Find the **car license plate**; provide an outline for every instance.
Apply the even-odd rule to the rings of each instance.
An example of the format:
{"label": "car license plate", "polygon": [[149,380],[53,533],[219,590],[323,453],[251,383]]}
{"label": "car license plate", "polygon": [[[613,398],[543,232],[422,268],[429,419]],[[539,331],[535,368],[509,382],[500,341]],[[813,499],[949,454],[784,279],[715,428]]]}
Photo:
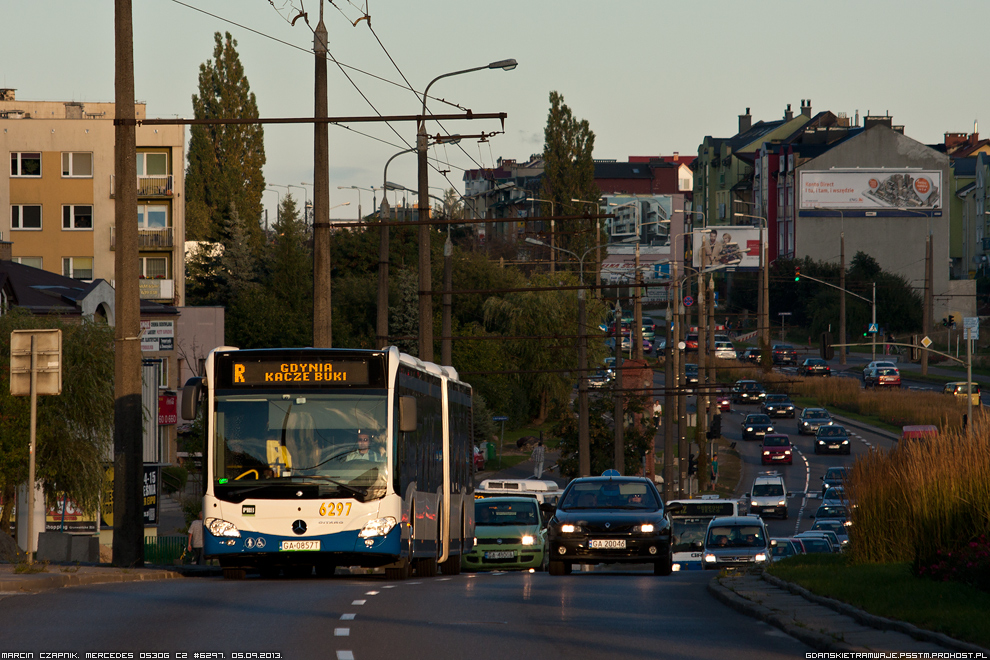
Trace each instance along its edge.
{"label": "car license plate", "polygon": [[784,458],[784,456],[782,455],[773,455],[772,458],[774,460],[780,460]]}
{"label": "car license plate", "polygon": [[626,549],[626,543],[625,539],[606,539],[604,540],[591,540],[589,543],[589,547],[593,549]]}
{"label": "car license plate", "polygon": [[836,444],[834,445],[828,445],[829,449],[839,449],[840,447],[841,446]]}
{"label": "car license plate", "polygon": [[490,551],[484,553],[484,559],[511,559],[515,557],[515,551]]}
{"label": "car license plate", "polygon": [[280,546],[280,551],[319,551],[321,547],[321,542],[318,540],[302,540],[298,541],[281,541]]}

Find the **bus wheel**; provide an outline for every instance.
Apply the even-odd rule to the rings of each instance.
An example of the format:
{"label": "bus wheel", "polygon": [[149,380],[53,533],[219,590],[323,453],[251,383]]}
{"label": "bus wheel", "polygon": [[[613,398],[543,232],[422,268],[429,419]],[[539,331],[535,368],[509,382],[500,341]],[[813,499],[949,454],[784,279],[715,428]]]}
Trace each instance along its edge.
{"label": "bus wheel", "polygon": [[415,568],[416,576],[422,578],[429,577],[433,577],[437,575],[437,563],[436,558],[428,558],[426,559],[420,559],[416,560]]}
{"label": "bus wheel", "polygon": [[242,568],[223,568],[223,575],[224,579],[229,580],[243,580],[246,576],[246,570]]}
{"label": "bus wheel", "polygon": [[322,578],[329,578],[334,576],[336,568],[334,564],[321,563],[316,565],[316,573],[317,577]]}
{"label": "bus wheel", "polygon": [[461,557],[458,555],[451,555],[448,559],[441,564],[440,569],[443,575],[457,575],[461,573]]}

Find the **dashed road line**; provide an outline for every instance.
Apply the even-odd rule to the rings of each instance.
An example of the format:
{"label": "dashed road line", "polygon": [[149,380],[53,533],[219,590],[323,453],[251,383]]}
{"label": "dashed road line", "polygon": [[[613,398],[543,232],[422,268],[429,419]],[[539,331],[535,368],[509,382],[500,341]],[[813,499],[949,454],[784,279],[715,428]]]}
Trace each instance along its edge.
{"label": "dashed road line", "polygon": [[358,599],[360,600],[355,600],[350,604],[355,605],[364,605],[367,601],[363,599]]}
{"label": "dashed road line", "polygon": [[374,591],[370,591],[366,592],[366,595],[375,595],[379,594],[379,591],[373,590]]}
{"label": "dashed road line", "polygon": [[334,636],[341,637],[348,637],[350,634],[350,628],[334,628]]}
{"label": "dashed road line", "polygon": [[354,655],[352,651],[348,650],[338,650],[336,653],[337,660],[354,660]]}
{"label": "dashed road line", "polygon": [[340,620],[354,620],[356,616],[356,613],[346,613],[341,615]]}
{"label": "dashed road line", "polygon": [[799,528],[804,512],[808,498],[808,490],[810,482],[810,465],[808,459],[803,453],[795,447],[794,451],[798,453],[805,464],[806,478],[803,494],[802,492],[802,500],[795,523],[794,533],[795,535],[799,532]]}

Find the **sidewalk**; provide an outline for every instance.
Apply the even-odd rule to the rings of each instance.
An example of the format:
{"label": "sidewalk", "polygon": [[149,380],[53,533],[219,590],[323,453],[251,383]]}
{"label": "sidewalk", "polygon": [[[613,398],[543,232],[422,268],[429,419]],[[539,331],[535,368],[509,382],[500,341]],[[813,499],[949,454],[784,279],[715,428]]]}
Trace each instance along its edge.
{"label": "sidewalk", "polygon": [[171,579],[184,577],[178,570],[167,570],[159,568],[121,568],[108,566],[80,565],[63,565],[49,564],[43,567],[43,572],[31,573],[15,573],[16,564],[0,563],[0,596],[18,593],[30,593],[63,587],[110,583]]}
{"label": "sidewalk", "polygon": [[869,614],[845,603],[813,594],[799,586],[764,573],[760,574],[744,573],[715,576],[707,588],[716,599],[744,614],[765,621],[818,651],[839,653],[850,652],[926,653],[981,653],[990,658],[990,650],[905,623]]}

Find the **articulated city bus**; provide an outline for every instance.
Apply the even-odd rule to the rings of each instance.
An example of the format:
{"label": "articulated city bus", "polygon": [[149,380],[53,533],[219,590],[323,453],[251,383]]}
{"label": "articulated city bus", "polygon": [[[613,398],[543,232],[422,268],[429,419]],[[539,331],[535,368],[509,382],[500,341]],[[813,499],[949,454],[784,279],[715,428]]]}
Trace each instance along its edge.
{"label": "articulated city bus", "polygon": [[226,579],[242,579],[250,569],[272,577],[281,570],[288,576],[331,575],[337,566],[384,567],[388,579],[435,575],[439,566],[446,575],[460,572],[460,555],[473,547],[472,388],[459,380],[456,371],[401,354],[396,347],[379,350],[335,349],[239,349],[221,346],[208,354],[205,378],[190,379],[183,391],[183,417],[194,419],[198,401],[205,395],[206,449],[205,453],[204,556],[218,559]]}
{"label": "articulated city bus", "polygon": [[703,570],[702,549],[708,525],[714,517],[739,516],[738,502],[734,500],[718,499],[717,496],[705,495],[695,499],[673,500],[667,503],[668,507],[676,502],[682,506],[680,510],[670,514],[673,551],[673,570]]}

